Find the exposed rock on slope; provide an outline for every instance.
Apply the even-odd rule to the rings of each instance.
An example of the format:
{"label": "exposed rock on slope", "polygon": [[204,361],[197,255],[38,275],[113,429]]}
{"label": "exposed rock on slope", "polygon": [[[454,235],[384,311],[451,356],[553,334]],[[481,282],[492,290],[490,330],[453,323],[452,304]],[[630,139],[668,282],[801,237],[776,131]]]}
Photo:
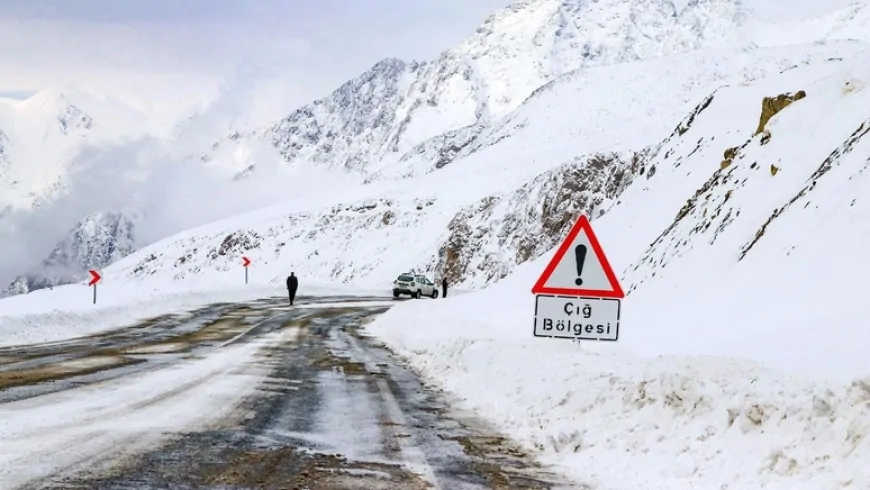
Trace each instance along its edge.
{"label": "exposed rock on slope", "polygon": [[765,127],[767,123],[771,118],[791,104],[806,97],[806,92],[802,90],[793,93],[781,94],[775,97],[765,97],[762,102],[762,108],[758,127],[755,134],[759,134],[765,131]]}
{"label": "exposed rock on slope", "polygon": [[55,286],[77,282],[86,276],[86,271],[90,269],[100,269],[136,250],[134,237],[135,221],[123,213],[97,213],[84,219],[72,229],[65,240],[58,244],[48,257],[42,262],[38,268],[16,279],[5,291],[6,295],[20,294]]}
{"label": "exposed rock on slope", "polygon": [[[451,283],[467,286],[481,286],[504,277],[516,266],[541,255],[558,244],[581,213],[593,217],[603,215],[636,176],[647,173],[644,165],[650,152],[644,149],[638,152],[616,153],[600,153],[576,158],[543,174],[515,191],[487,198],[460,211],[450,222],[447,234],[433,262],[426,268],[439,277],[447,277]],[[654,168],[649,170],[649,176],[655,173]]]}
{"label": "exposed rock on slope", "polygon": [[[751,138],[759,120],[758,101],[785,88],[808,86],[802,82],[776,83],[775,78],[798,73],[810,80],[835,72],[842,63],[830,54],[857,52],[861,47],[848,43],[838,45],[768,50],[735,56],[730,53],[702,53],[598,69],[593,77],[565,76],[527,100],[519,110],[489,127],[464,148],[455,151],[464,161],[447,164],[439,171],[415,179],[353,188],[357,197],[319,209],[314,206],[277,208],[266,214],[257,213],[186,232],[142,250],[111,268],[112,277],[168,280],[228,277],[241,272],[241,254],[251,257],[253,280],[278,280],[290,270],[310,279],[383,285],[398,271],[416,269],[447,276],[456,284],[478,287],[504,276],[521,263],[541,255],[557,243],[578,213],[621,212],[614,202],[625,199],[624,193],[654,193],[658,185],[670,188],[644,211],[667,212],[663,222],[672,223],[677,215],[689,220],[708,197],[698,190],[716,169],[741,165],[742,143]],[[674,254],[689,250],[680,234],[664,257],[651,258],[643,267],[664,267]],[[780,117],[803,107],[803,103],[788,108],[767,124],[779,130]],[[758,164],[782,167],[776,178],[791,174],[788,167],[775,159]],[[618,73],[622,89],[612,94],[607,91]],[[630,221],[632,226],[650,226],[642,215]],[[645,89],[652,72],[661,86]],[[627,262],[645,253],[642,242],[633,256]],[[684,59],[702,60],[686,68]],[[669,115],[682,111],[685,116],[677,120]],[[686,111],[686,103],[695,99],[695,107]],[[660,228],[649,232],[653,238],[663,232]],[[667,94],[676,90],[680,95],[668,100]],[[719,73],[739,74],[732,80]],[[470,156],[468,147],[480,148]],[[657,242],[654,252],[664,251]],[[710,88],[705,97],[700,88]],[[454,141],[459,148],[464,137]]]}
{"label": "exposed rock on slope", "polygon": [[349,281],[364,279],[370,273],[392,274],[398,268],[405,270],[420,264],[435,237],[425,237],[419,231],[435,224],[438,228],[447,224],[435,199],[417,198],[403,199],[377,198],[333,206],[320,212],[304,213],[289,213],[258,222],[253,227],[240,227],[228,232],[225,228],[206,227],[142,249],[136,255],[116,265],[113,275],[135,279],[143,279],[158,273],[170,273],[175,280],[192,279],[205,271],[227,272],[238,269],[242,254],[253,259],[252,274],[267,274],[270,279],[279,279],[292,269],[301,277],[315,277],[320,280]]}
{"label": "exposed rock on slope", "polygon": [[[629,268],[631,292],[667,267],[690,267],[687,257],[692,256],[694,261],[725,260],[743,264],[770,252],[788,254],[801,243],[783,244],[783,234],[770,235],[773,228],[811,230],[810,216],[815,221],[835,218],[831,208],[850,199],[852,207],[862,196],[857,193],[849,195],[847,189],[855,190],[870,167],[870,122],[865,111],[858,109],[866,98],[864,91],[842,91],[835,78],[823,71],[815,76],[799,75],[785,83],[807,85],[807,90],[775,97],[764,96],[759,127],[762,132],[732,123],[719,124],[718,134],[743,135],[742,144],[726,147],[726,161],[708,173],[672,221]],[[702,159],[721,151],[721,146],[703,145],[693,160],[698,165]],[[864,56],[843,69],[844,73],[868,72]],[[684,155],[692,154],[687,146],[679,143],[670,151]],[[775,117],[776,136],[771,139],[764,129]],[[828,209],[824,218],[811,211],[821,207]],[[728,109],[717,107],[717,115],[727,114]],[[821,113],[837,115],[829,118],[818,118]],[[806,100],[798,105],[790,102],[800,99]],[[709,119],[704,124],[715,125],[715,120]],[[677,176],[672,172],[670,186]],[[762,266],[755,261],[751,267]],[[792,231],[789,236],[800,236]]]}
{"label": "exposed rock on slope", "polygon": [[[462,209],[435,199],[371,199],[339,205],[317,213],[293,213],[229,233],[219,231],[198,233],[166,243],[151,253],[151,247],[141,250],[137,263],[126,261],[118,273],[131,278],[144,278],[166,269],[167,262],[172,262],[173,279],[192,278],[205,269],[228,271],[238,268],[239,256],[248,255],[276,281],[286,271],[274,268],[272,264],[279,263],[303,276],[314,275],[326,280],[321,271],[330,270],[328,279],[345,282],[365,281],[367,277],[388,275],[398,270],[418,269],[432,271],[440,277],[444,274],[454,283],[479,286],[505,276],[518,264],[537,257],[551,248],[561,239],[581,212],[597,216],[605,212],[638,175],[653,176],[656,169],[644,166],[650,150],[601,153],[579,157],[542,174],[519,189],[486,198]],[[448,229],[448,235],[441,237],[429,233],[434,229]]]}
{"label": "exposed rock on slope", "polygon": [[86,114],[80,109],[74,105],[70,104],[65,108],[62,114],[58,115],[56,119],[61,133],[65,135],[78,132],[83,133],[92,128],[93,120],[90,116]]}
{"label": "exposed rock on slope", "polygon": [[[444,273],[455,284],[479,286],[507,275],[516,265],[537,257],[554,246],[581,212],[598,216],[605,212],[637,176],[652,177],[656,170],[645,165],[650,151],[600,153],[579,157],[542,174],[519,189],[487,198],[464,208],[427,198],[371,199],[334,206],[319,213],[292,213],[231,232],[214,230],[193,233],[157,247],[143,249],[135,262],[126,260],[114,273],[131,278],[145,278],[165,270],[170,261],[173,279],[189,279],[206,270],[231,271],[238,268],[241,255],[248,255],[275,281],[292,268],[300,275],[345,282],[365,281],[370,277],[388,276],[398,270],[418,269],[432,271],[440,277]],[[449,229],[448,235],[440,237],[429,232],[434,229]],[[273,264],[283,264],[280,270]]]}
{"label": "exposed rock on slope", "polygon": [[[820,165],[810,176],[806,185],[796,192],[794,196],[781,206],[775,209],[771,215],[760,227],[753,238],[742,247],[740,254],[741,261],[758,241],[763,237],[768,226],[794,204],[801,199],[805,199],[810,192],[814,190],[820,179],[832,169],[835,165],[839,165],[856,147],[863,143],[866,152],[868,141],[863,139],[870,131],[870,119],[863,120],[851,135],[830,153]],[[770,176],[775,176],[780,169],[771,164]],[[868,158],[860,172],[866,170],[870,164],[870,158]]]}
{"label": "exposed rock on slope", "polygon": [[0,182],[4,181],[3,177],[4,173],[8,171],[10,160],[8,154],[7,149],[9,142],[8,136],[0,129]]}

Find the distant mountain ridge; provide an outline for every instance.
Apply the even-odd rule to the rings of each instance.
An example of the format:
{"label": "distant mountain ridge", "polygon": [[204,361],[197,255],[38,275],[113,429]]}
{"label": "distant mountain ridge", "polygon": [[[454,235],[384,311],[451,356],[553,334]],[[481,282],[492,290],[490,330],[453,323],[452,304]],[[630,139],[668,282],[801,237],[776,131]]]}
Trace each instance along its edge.
{"label": "distant mountain ridge", "polygon": [[[429,62],[410,62],[388,57],[357,77],[346,82],[327,97],[302,106],[275,123],[253,131],[233,130],[193,159],[205,164],[229,155],[238,160],[241,146],[268,146],[290,166],[315,166],[358,174],[370,183],[421,177],[466,162],[494,147],[514,148],[512,141],[539,142],[555,136],[539,129],[568,127],[557,119],[585,109],[550,101],[548,108],[537,108],[532,117],[524,105],[550,99],[539,95],[557,85],[564,87],[586,76],[600,80],[600,70],[613,68],[613,77],[625,76],[620,66],[711,49],[731,49],[749,59],[764,59],[758,47],[846,38],[870,39],[870,10],[863,2],[815,20],[774,25],[761,22],[737,0],[693,0],[680,10],[667,0],[533,0],[518,2],[491,15],[469,38]],[[0,210],[4,199],[35,206],[63,191],[69,155],[82,145],[108,137],[100,132],[117,124],[129,134],[141,134],[144,127],[133,114],[120,109],[102,111],[92,98],[47,91],[15,105],[14,116],[39,109],[41,116],[30,119],[34,130],[24,135],[10,133],[4,141],[4,118],[0,122]],[[575,150],[550,157],[558,164],[585,162],[602,154],[618,162],[656,142],[652,137],[643,144],[615,149],[620,137],[586,129]],[[715,66],[714,56],[686,62],[708,62],[715,76],[688,81],[674,89],[690,93],[694,83],[710,83],[732,71],[735,79],[766,75],[778,61],[756,68],[732,56],[728,66]],[[127,237],[121,225],[116,233],[96,234],[107,241],[98,256],[114,260],[136,247],[115,247]],[[76,254],[47,259],[55,266],[83,270],[84,264],[109,264],[72,257]],[[469,272],[472,276],[493,277],[505,274],[513,265],[488,262],[480,266],[494,271]],[[602,106],[590,126],[616,124],[619,118]],[[238,180],[257,171],[258,161],[239,161]],[[50,163],[38,173],[20,163],[31,160]],[[33,279],[28,285],[10,288],[19,292],[48,282]],[[464,255],[460,269],[467,270],[478,259]],[[466,221],[472,222],[471,207],[462,209]],[[619,77],[614,79],[611,90],[621,90]],[[87,247],[99,247],[96,237]],[[555,121],[544,125],[539,117]]]}
{"label": "distant mountain ridge", "polygon": [[4,290],[3,295],[21,294],[37,290],[76,282],[81,280],[86,276],[85,271],[92,269],[100,269],[135,251],[135,222],[128,214],[117,212],[112,213],[97,213],[87,217],[79,223],[68,233],[67,238],[57,245],[47,258],[35,269],[17,278]]}
{"label": "distant mountain ridge", "polygon": [[363,173],[373,179],[409,177],[436,170],[451,162],[488,126],[518,107],[535,90],[560,75],[587,67],[634,61],[708,47],[732,45],[741,42],[740,30],[750,16],[735,0],[698,0],[678,13],[671,1],[613,0],[595,2],[583,1],[532,0],[514,4],[493,14],[467,39],[430,62],[407,62],[392,58],[383,59],[363,74],[345,83],[329,96],[301,107],[270,127],[225,138],[217,143],[217,148],[231,147],[245,137],[270,140],[289,164],[316,164]]}

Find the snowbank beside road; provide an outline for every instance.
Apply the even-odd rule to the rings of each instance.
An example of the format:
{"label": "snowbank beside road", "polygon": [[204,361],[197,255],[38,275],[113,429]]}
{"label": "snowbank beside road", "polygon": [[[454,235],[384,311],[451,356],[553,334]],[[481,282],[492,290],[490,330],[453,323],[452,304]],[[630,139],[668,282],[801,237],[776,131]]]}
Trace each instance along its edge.
{"label": "snowbank beside road", "polygon": [[[535,276],[521,273],[484,291],[441,301],[411,302],[394,307],[367,327],[369,332],[383,339],[424,376],[461,398],[463,406],[485,416],[544,460],[559,465],[597,488],[619,490],[731,489],[866,488],[870,483],[870,470],[865,463],[870,459],[870,382],[827,382],[792,376],[746,360],[708,356],[677,356],[643,357],[624,354],[611,345],[533,338],[533,297],[524,286]],[[643,323],[625,323],[621,339],[630,339]]]}
{"label": "snowbank beside road", "polygon": [[[529,292],[555,251],[520,267],[504,280],[480,292],[435,302],[403,304],[394,308],[367,327],[429,378],[460,397],[466,407],[479,412],[547,460],[563,465],[595,488],[619,490],[684,489],[870,489],[870,366],[867,355],[866,284],[870,271],[865,245],[870,242],[870,201],[865,196],[870,177],[870,96],[863,81],[870,80],[868,57],[842,65],[798,67],[752,85],[719,89],[707,105],[680,125],[679,136],[664,142],[654,176],[635,183],[619,197],[622,202],[591,223],[628,296],[623,302],[619,343],[595,343],[533,337],[534,296]],[[778,111],[757,131],[763,98],[767,110],[778,103]]]}
{"label": "snowbank beside road", "polygon": [[264,377],[264,373],[250,365],[264,346],[293,338],[299,330],[287,329],[243,344],[231,345],[198,359],[182,361],[167,368],[139,373],[61,392],[0,404],[0,441],[0,488],[18,488],[50,475],[55,477],[84,463],[92,463],[95,457],[104,462],[107,454],[120,455],[138,454],[166,443],[166,438],[183,431],[202,430],[211,422],[233,414],[240,402],[253,393]]}
{"label": "snowbank beside road", "polygon": [[[133,281],[97,284],[97,304],[93,304],[93,289],[85,284],[74,284],[7,298],[0,300],[0,346],[55,341],[126,326],[145,319],[169,313],[178,313],[219,302],[239,302],[286,295],[283,285],[274,283],[241,285],[188,281]],[[368,291],[341,284],[311,284],[307,282],[300,285],[299,296],[347,295],[352,296],[378,295],[386,297],[387,291]]]}

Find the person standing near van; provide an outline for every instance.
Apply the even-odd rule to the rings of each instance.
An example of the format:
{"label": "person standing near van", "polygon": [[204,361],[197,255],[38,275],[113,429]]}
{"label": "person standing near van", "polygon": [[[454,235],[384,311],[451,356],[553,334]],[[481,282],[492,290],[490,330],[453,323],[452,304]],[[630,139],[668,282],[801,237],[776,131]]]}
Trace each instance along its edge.
{"label": "person standing near van", "polygon": [[298,287],[298,278],[296,277],[294,272],[291,272],[290,276],[287,278],[286,283],[289,297],[290,305],[293,305]]}
{"label": "person standing near van", "polygon": [[448,286],[446,277],[444,278],[443,278],[441,282],[442,290],[442,298],[446,298],[447,296],[447,292]]}

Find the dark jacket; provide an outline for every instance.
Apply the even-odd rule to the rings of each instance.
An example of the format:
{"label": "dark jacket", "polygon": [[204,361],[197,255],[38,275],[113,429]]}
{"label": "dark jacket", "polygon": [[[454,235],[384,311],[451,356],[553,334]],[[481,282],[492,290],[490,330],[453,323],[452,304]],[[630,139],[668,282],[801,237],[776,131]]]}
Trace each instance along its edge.
{"label": "dark jacket", "polygon": [[288,291],[289,290],[296,290],[298,287],[298,278],[295,276],[288,276],[286,283]]}
{"label": "dark jacket", "polygon": [[446,278],[443,278],[441,284],[443,289],[447,289],[447,282]]}

